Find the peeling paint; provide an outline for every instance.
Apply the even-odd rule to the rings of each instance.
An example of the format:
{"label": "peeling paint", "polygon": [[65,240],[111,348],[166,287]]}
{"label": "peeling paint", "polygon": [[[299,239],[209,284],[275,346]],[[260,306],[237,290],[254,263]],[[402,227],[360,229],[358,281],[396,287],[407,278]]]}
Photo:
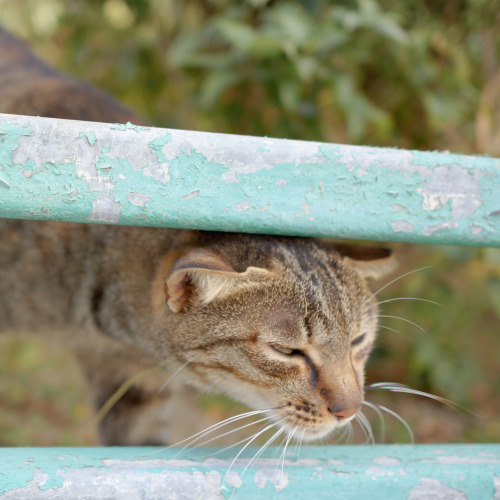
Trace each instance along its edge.
{"label": "peeling paint", "polygon": [[486,464],[496,464],[500,465],[500,456],[489,456],[491,457],[479,456],[475,457],[469,456],[465,456],[451,455],[447,454],[436,458],[436,462],[440,464],[447,465],[459,465]]}
{"label": "peeling paint", "polygon": [[183,196],[183,199],[188,199],[193,197],[197,197],[199,194],[199,190],[197,190]]}
{"label": "peeling paint", "polygon": [[375,479],[379,476],[403,476],[408,474],[404,469],[400,467],[396,469],[397,468],[391,468],[375,466],[367,469],[365,473],[373,479]]}
{"label": "peeling paint", "polygon": [[[270,498],[279,491],[284,498],[311,498],[322,500],[331,500],[333,488],[347,500],[366,498],[367,492],[373,500],[392,500],[465,499],[484,500],[499,499],[500,457],[500,445],[442,445],[438,446],[379,445],[371,446],[303,446],[300,451],[300,460],[295,459],[299,450],[293,448],[287,453],[284,462],[278,465],[279,448],[269,448],[249,466],[251,460],[260,449],[246,449],[244,455],[234,462],[234,452],[213,449],[111,448],[0,448],[0,496],[9,500],[40,499],[76,499],[129,498],[136,499],[192,498],[227,499],[235,497],[241,499]],[[220,453],[219,458],[212,457],[215,450]]]}
{"label": "peeling paint", "polygon": [[114,125],[31,117],[0,115],[0,132],[3,141],[0,149],[1,181],[0,216],[57,220],[171,227],[376,240],[500,246],[500,221],[498,200],[500,196],[500,161],[494,158],[355,146],[138,127],[131,124]]}
{"label": "peeling paint", "polygon": [[404,220],[400,220],[396,221],[392,221],[391,224],[392,230],[397,233],[398,232],[406,232],[411,233],[414,231],[414,227],[411,223]]}
{"label": "peeling paint", "polygon": [[493,474],[493,480],[495,492],[494,500],[500,500],[500,475]]}
{"label": "peeling paint", "polygon": [[404,211],[405,209],[402,205],[398,204],[396,204],[392,206],[392,210],[394,213],[398,213]]}
{"label": "peeling paint", "polygon": [[151,200],[151,198],[149,194],[143,193],[138,193],[132,192],[128,194],[127,193],[127,197],[128,201],[136,206],[143,207],[145,207],[145,204]]}
{"label": "peeling paint", "polygon": [[284,489],[288,484],[289,480],[289,475],[279,469],[261,469],[256,472],[254,478],[254,482],[258,489],[263,489],[266,485],[269,480],[274,486],[276,491],[280,491]]}
{"label": "peeling paint", "polygon": [[480,233],[485,229],[479,226],[474,224],[471,224],[469,225],[471,230],[472,234],[476,235]]}
{"label": "peeling paint", "polygon": [[89,221],[97,222],[114,223],[120,221],[121,205],[115,201],[112,195],[108,193],[99,193],[97,199],[92,200],[92,211],[89,218]]}
{"label": "peeling paint", "polygon": [[248,210],[250,208],[250,204],[249,201],[245,200],[240,202],[235,205],[235,210],[238,212],[240,212]]}
{"label": "peeling paint", "polygon": [[383,457],[378,457],[373,459],[373,462],[379,465],[390,466],[400,466],[402,462],[398,459],[393,457],[389,457],[381,456]]}
{"label": "peeling paint", "polygon": [[410,492],[407,500],[420,500],[424,499],[429,500],[467,500],[467,495],[463,492],[457,489],[447,486],[438,480],[430,478],[422,478],[419,485],[415,486]]}
{"label": "peeling paint", "polygon": [[458,223],[453,221],[450,221],[446,222],[441,222],[433,226],[426,226],[423,231],[424,236],[429,236],[438,231],[445,229],[455,228],[458,227]]}

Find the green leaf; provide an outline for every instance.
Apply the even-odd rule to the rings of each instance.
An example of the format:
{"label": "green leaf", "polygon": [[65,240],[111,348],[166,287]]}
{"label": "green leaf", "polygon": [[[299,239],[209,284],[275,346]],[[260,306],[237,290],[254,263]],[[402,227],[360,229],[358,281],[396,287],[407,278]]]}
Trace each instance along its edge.
{"label": "green leaf", "polygon": [[273,37],[269,35],[265,35],[257,34],[253,39],[250,44],[248,48],[248,52],[259,59],[271,59],[277,57],[283,53],[282,47],[280,42]]}
{"label": "green leaf", "polygon": [[212,108],[223,92],[242,81],[242,76],[232,72],[213,72],[203,82],[200,93],[200,97],[199,97],[201,106],[205,108]]}
{"label": "green leaf", "polygon": [[226,18],[219,18],[215,24],[216,29],[227,42],[239,49],[246,52],[248,51],[255,38],[256,34],[253,28],[246,23]]}

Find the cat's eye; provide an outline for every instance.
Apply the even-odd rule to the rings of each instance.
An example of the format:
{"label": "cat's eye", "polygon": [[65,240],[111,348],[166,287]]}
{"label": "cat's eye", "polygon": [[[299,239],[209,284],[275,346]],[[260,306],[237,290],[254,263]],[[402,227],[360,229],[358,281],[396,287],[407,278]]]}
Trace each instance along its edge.
{"label": "cat's eye", "polygon": [[353,340],[351,344],[353,346],[360,345],[358,344],[362,343],[366,336],[367,335],[363,334]]}
{"label": "cat's eye", "polygon": [[295,351],[294,349],[282,346],[272,345],[273,349],[285,355],[290,355],[294,353],[295,353]]}

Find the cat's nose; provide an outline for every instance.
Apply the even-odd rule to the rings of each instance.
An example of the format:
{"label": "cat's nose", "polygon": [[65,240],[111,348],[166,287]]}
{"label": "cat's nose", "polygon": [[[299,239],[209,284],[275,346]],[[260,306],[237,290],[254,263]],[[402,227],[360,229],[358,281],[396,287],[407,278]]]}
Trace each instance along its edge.
{"label": "cat's nose", "polygon": [[358,412],[360,409],[360,407],[353,409],[346,410],[335,408],[337,407],[330,407],[328,408],[331,413],[336,416],[338,420],[342,420],[351,416]]}

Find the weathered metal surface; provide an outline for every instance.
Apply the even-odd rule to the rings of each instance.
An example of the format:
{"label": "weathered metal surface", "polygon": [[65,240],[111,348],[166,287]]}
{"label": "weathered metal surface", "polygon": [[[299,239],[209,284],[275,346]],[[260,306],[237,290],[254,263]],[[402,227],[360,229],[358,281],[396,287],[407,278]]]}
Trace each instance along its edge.
{"label": "weathered metal surface", "polygon": [[109,499],[113,498],[140,499],[215,499],[232,497],[242,499],[269,498],[360,499],[369,498],[374,500],[459,499],[500,499],[500,445],[458,445],[420,446],[378,445],[374,446],[337,446],[303,447],[297,459],[297,449],[287,452],[283,469],[276,465],[281,450],[271,448],[246,468],[256,450],[250,450],[244,458],[239,458],[227,473],[231,463],[230,458],[213,454],[215,449],[186,450],[180,454],[178,449],[162,450],[158,448],[0,448],[0,497],[7,499]]}
{"label": "weathered metal surface", "polygon": [[0,217],[24,218],[204,229],[213,230],[438,243],[500,246],[500,159],[441,153],[352,146],[161,129],[6,115],[0,115]]}

